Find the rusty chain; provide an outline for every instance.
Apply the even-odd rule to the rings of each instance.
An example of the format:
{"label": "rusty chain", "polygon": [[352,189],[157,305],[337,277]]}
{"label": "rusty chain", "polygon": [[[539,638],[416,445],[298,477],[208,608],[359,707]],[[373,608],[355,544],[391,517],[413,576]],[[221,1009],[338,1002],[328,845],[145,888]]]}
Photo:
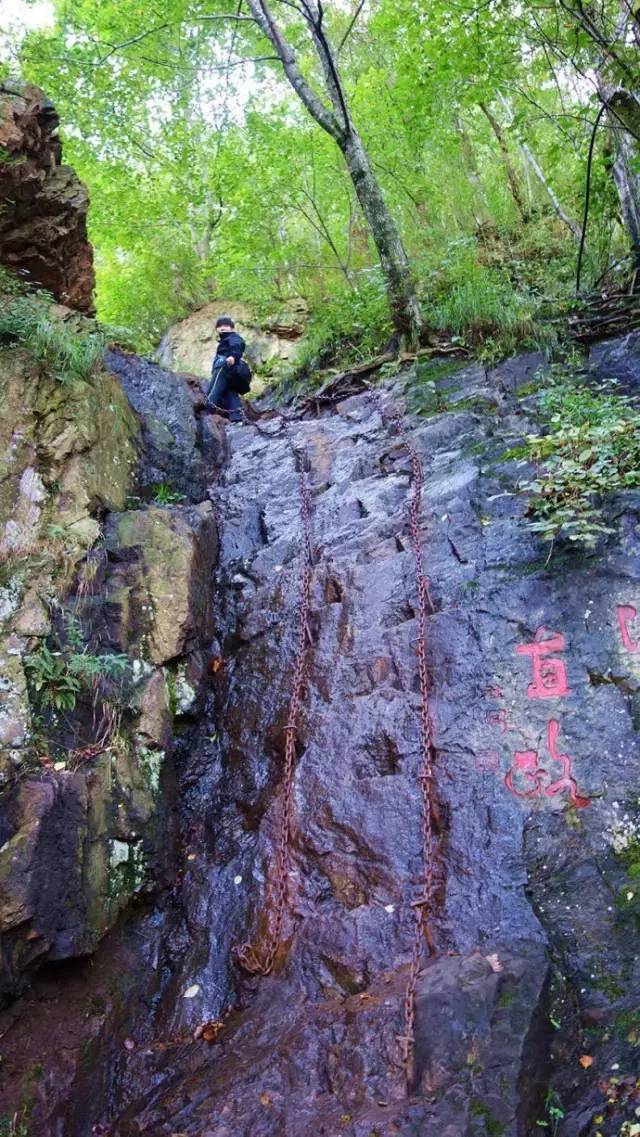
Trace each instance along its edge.
{"label": "rusty chain", "polygon": [[307,648],[310,642],[309,619],[313,561],[310,530],[310,495],[304,469],[305,461],[302,452],[294,451],[299,480],[300,515],[302,536],[302,561],[296,610],[297,620],[297,638],[292,690],[285,729],[285,745],[281,811],[274,880],[273,918],[266,943],[256,945],[246,942],[234,950],[235,961],[246,971],[252,974],[267,975],[272,969],[280,944],[287,897],[290,856],[291,819],[292,811],[295,763],[295,744],[299,715],[304,693],[307,665]]}
{"label": "rusty chain", "polygon": [[[392,414],[388,421],[410,458],[411,466],[412,493],[408,510],[408,526],[414,558],[417,596],[417,649],[420,696],[421,756],[419,780],[421,793],[422,885],[420,896],[411,902],[414,919],[414,937],[409,974],[404,1000],[405,1020],[404,1033],[398,1037],[407,1080],[411,1080],[414,1044],[415,1000],[418,979],[426,945],[430,956],[434,956],[436,950],[430,924],[433,913],[434,873],[434,819],[436,808],[433,793],[433,777],[434,750],[429,705],[429,679],[426,658],[426,624],[427,606],[432,613],[434,608],[424,567],[421,531],[421,520],[423,469],[420,455],[407,434],[404,422],[399,414]],[[373,392],[383,424],[385,420],[379,395]]]}
{"label": "rusty chain", "polygon": [[[433,793],[434,748],[429,707],[429,679],[426,658],[426,610],[434,610],[424,566],[421,530],[423,468],[420,456],[407,434],[405,424],[399,414],[391,414],[386,421],[378,393],[373,394],[383,422],[387,421],[410,458],[412,490],[408,511],[408,526],[414,558],[417,600],[417,652],[420,695],[420,773],[422,868],[422,883],[420,895],[410,903],[414,919],[414,935],[409,973],[404,1001],[405,1027],[398,1039],[407,1079],[411,1078],[414,1048],[415,1002],[417,985],[426,946],[431,957],[437,952],[430,922],[433,915],[435,842],[434,837],[434,820],[436,809]],[[236,948],[234,955],[239,965],[249,973],[266,975],[272,970],[280,944],[287,900],[295,756],[295,738],[306,677],[306,653],[309,640],[309,616],[312,570],[312,552],[310,534],[310,501],[302,457],[298,451],[296,455],[299,477],[300,509],[303,542],[301,571],[297,607],[297,642],[292,691],[285,733],[285,753],[280,824],[274,879],[273,919],[266,943],[257,945],[246,943]]]}

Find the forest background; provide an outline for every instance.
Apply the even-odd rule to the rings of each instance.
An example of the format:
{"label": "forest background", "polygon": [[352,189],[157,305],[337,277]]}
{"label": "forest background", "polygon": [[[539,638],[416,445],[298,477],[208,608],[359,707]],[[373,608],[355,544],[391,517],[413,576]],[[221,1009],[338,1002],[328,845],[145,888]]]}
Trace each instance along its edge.
{"label": "forest background", "polygon": [[[553,341],[563,314],[576,302],[576,262],[583,292],[632,280],[640,246],[640,121],[637,13],[631,0],[593,3],[534,0],[524,6],[503,0],[335,0],[324,9],[316,0],[194,0],[55,0],[50,25],[4,36],[0,75],[18,75],[43,87],[62,117],[65,159],[88,185],[91,197],[90,232],[96,255],[98,317],[125,330],[141,351],[152,351],[169,325],[217,295],[244,302],[266,317],[292,297],[305,297],[311,313],[306,357],[358,359],[381,348],[395,323],[387,276],[380,266],[379,245],[340,147],[286,79],[280,42],[292,53],[299,77],[327,112],[357,128],[373,176],[409,259],[411,282],[429,335],[445,334],[456,343],[472,345],[489,362],[519,346]],[[265,36],[264,13],[276,28],[277,38]]]}

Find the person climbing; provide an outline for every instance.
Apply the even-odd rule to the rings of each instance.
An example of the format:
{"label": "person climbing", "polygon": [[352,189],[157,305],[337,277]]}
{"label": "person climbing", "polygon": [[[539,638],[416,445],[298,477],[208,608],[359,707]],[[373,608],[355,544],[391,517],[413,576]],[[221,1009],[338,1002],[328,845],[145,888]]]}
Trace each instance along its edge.
{"label": "person climbing", "polygon": [[225,417],[231,422],[243,422],[242,407],[238,393],[245,393],[249,390],[250,374],[248,366],[242,358],[246,345],[242,337],[234,331],[235,325],[232,317],[224,315],[218,318],[215,325],[218,335],[217,351],[212,366],[212,375],[206,396],[206,405],[208,409]]}

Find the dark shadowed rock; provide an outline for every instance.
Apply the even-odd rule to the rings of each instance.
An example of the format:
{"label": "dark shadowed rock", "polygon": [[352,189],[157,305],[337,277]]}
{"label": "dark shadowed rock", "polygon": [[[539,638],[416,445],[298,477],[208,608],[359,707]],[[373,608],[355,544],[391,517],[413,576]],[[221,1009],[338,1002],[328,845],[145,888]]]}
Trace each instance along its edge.
{"label": "dark shadowed rock", "polygon": [[640,387],[640,332],[632,332],[625,336],[595,344],[591,349],[589,355],[589,369],[596,378],[601,380],[614,379],[631,394],[637,394]]}
{"label": "dark shadowed rock", "polygon": [[47,289],[63,304],[84,312],[92,312],[94,277],[92,248],[88,241],[86,223],[88,204],[87,191],[72,169],[61,165],[62,146],[57,134],[59,119],[54,107],[43,91],[34,85],[6,80],[0,83],[0,263],[16,272],[27,282]]}
{"label": "dark shadowed rock", "polygon": [[146,490],[162,485],[187,497],[189,501],[197,502],[206,497],[208,485],[213,481],[224,454],[224,435],[208,416],[197,415],[204,402],[202,389],[198,382],[165,369],[137,356],[120,351],[107,351],[106,364],[119,379],[132,406],[141,419],[144,448],[140,477],[141,486]]}

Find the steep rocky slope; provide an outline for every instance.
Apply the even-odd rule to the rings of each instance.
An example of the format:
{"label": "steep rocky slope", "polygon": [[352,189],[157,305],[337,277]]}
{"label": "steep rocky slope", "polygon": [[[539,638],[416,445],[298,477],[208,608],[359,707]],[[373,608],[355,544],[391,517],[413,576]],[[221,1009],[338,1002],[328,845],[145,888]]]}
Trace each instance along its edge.
{"label": "steep rocky slope", "polygon": [[[382,386],[379,401],[367,391],[282,427],[278,419],[213,433],[181,379],[122,355],[110,360],[140,415],[150,452],[131,511],[114,504],[104,522],[105,568],[87,602],[105,645],[130,653],[158,687],[168,682],[171,742],[148,729],[151,748],[172,754],[159,782],[161,803],[170,803],[175,828],[160,820],[165,870],[151,868],[151,893],[119,921],[95,953],[92,966],[50,964],[1,1018],[4,1075],[0,1107],[43,1137],[198,1135],[202,1137],[457,1135],[535,1134],[631,1136],[640,1104],[636,876],[639,826],[637,717],[640,561],[637,493],[629,491],[607,504],[616,531],[593,556],[564,550],[552,559],[525,524],[516,482],[526,471],[511,450],[536,423],[533,388],[542,357],[522,356],[488,372],[476,365],[411,370]],[[405,417],[424,469],[422,539],[434,608],[426,621],[439,814],[434,958],[425,960],[417,991],[415,1063],[408,1088],[399,1046],[413,930],[411,902],[420,892],[419,694],[416,665],[416,578],[406,522],[412,470],[389,417],[404,406],[405,386],[423,413]],[[291,860],[283,943],[271,976],[249,977],[234,964],[232,948],[248,938],[263,940],[273,915],[274,866],[293,663],[301,542],[297,468],[302,462],[310,485],[313,570],[306,695],[297,729]],[[631,389],[640,379],[639,342],[633,336],[593,352],[594,376],[618,375]],[[149,503],[150,465],[192,482],[191,500],[166,507]],[[48,770],[33,783],[55,795],[67,775]],[[140,761],[138,711],[130,707],[133,761]],[[30,895],[38,895],[48,860],[44,855],[30,881]]]}

